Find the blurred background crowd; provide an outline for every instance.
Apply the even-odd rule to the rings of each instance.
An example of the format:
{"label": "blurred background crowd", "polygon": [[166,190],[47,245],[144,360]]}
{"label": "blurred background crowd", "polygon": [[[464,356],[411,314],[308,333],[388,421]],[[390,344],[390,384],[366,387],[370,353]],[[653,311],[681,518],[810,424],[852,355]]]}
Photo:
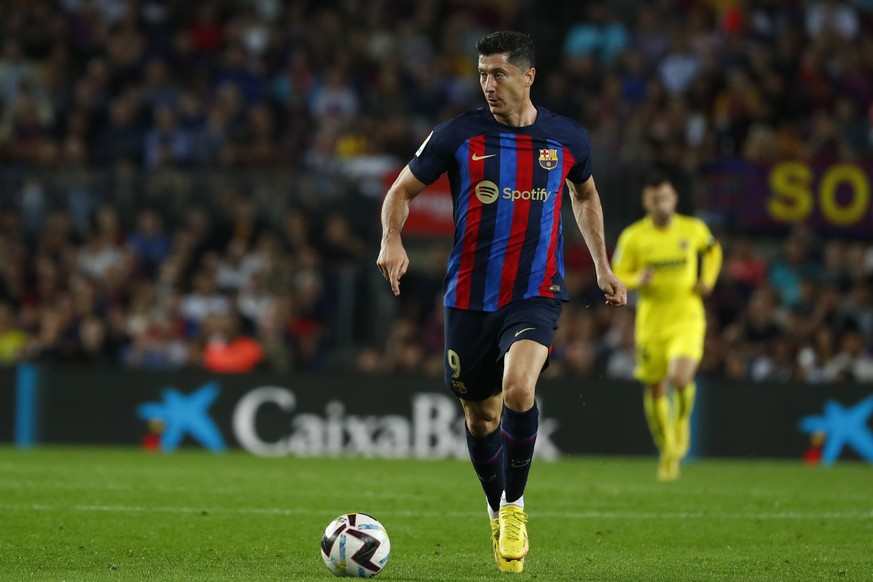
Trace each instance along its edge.
{"label": "blurred background crowd", "polygon": [[[376,374],[403,370],[442,374],[441,287],[450,240],[443,237],[407,237],[412,264],[396,301],[376,269],[381,194],[435,124],[482,103],[476,72],[475,40],[495,29],[514,28],[531,32],[539,48],[534,103],[580,120],[592,134],[595,174],[604,203],[610,245],[623,227],[639,217],[639,176],[652,163],[670,170],[682,197],[679,210],[705,217],[725,248],[725,265],[715,293],[707,302],[709,329],[701,373],[746,380],[873,381],[873,238],[856,233],[839,236],[800,225],[780,232],[748,233],[707,205],[708,169],[724,159],[762,164],[782,160],[871,164],[873,155],[873,0],[615,0],[537,3],[529,0],[4,0],[0,13],[0,364],[22,361],[84,363],[152,370],[203,368],[222,373],[261,369],[283,372],[345,367]],[[572,298],[562,317],[548,374],[629,378],[633,368],[633,309],[605,309],[584,244],[565,219],[567,282]]]}

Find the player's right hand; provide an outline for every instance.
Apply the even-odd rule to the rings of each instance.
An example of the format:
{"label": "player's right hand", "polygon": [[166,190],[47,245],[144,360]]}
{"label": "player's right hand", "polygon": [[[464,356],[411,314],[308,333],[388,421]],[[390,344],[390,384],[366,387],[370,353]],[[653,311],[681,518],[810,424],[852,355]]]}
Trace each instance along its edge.
{"label": "player's right hand", "polygon": [[399,296],[400,292],[399,280],[406,273],[409,263],[408,256],[398,235],[394,237],[384,238],[383,237],[379,255],[376,262],[377,266],[385,279],[390,283],[392,291],[395,296]]}
{"label": "player's right hand", "polygon": [[610,269],[608,272],[597,275],[598,285],[604,293],[607,304],[616,307],[621,307],[627,304],[627,289],[625,284],[615,276],[615,275]]}

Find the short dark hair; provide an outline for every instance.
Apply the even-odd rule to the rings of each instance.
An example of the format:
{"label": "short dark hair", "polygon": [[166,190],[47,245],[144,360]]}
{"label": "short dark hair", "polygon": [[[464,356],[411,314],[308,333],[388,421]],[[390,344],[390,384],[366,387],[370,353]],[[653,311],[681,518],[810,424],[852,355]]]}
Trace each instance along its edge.
{"label": "short dark hair", "polygon": [[658,167],[654,167],[647,170],[643,178],[643,188],[657,187],[666,182],[672,184],[672,180],[670,174],[662,168]]}
{"label": "short dark hair", "polygon": [[476,48],[480,56],[508,53],[507,61],[522,70],[526,70],[535,66],[535,49],[533,41],[529,34],[515,31],[499,31],[488,34],[476,43]]}

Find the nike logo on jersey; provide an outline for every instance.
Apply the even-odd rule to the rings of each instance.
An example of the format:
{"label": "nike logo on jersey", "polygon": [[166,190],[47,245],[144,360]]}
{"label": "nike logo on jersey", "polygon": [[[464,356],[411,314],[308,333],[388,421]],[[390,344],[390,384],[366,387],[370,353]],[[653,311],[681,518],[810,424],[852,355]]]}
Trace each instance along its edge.
{"label": "nike logo on jersey", "polygon": [[472,159],[473,161],[477,161],[496,156],[498,154],[494,154],[484,155],[480,156],[476,154],[472,154]]}
{"label": "nike logo on jersey", "polygon": [[514,337],[518,337],[518,336],[526,331],[528,331],[536,329],[537,328],[531,327],[527,328],[524,328],[518,331],[514,334]]}
{"label": "nike logo on jersey", "polygon": [[510,462],[510,467],[513,468],[521,468],[530,464],[531,460],[530,458],[524,460],[520,460],[512,459]]}

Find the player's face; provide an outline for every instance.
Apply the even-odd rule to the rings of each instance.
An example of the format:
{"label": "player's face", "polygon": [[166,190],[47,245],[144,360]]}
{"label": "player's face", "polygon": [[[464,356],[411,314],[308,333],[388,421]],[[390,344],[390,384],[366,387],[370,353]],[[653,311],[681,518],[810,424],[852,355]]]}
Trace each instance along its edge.
{"label": "player's face", "polygon": [[529,100],[530,88],[536,71],[532,68],[523,71],[509,62],[507,53],[479,56],[478,64],[480,84],[491,113],[499,120],[504,121],[521,112]]}
{"label": "player's face", "polygon": [[668,222],[675,212],[678,199],[678,195],[673,186],[668,182],[664,182],[656,186],[651,186],[644,188],[643,195],[643,204],[645,209],[652,217],[656,223],[661,224]]}

